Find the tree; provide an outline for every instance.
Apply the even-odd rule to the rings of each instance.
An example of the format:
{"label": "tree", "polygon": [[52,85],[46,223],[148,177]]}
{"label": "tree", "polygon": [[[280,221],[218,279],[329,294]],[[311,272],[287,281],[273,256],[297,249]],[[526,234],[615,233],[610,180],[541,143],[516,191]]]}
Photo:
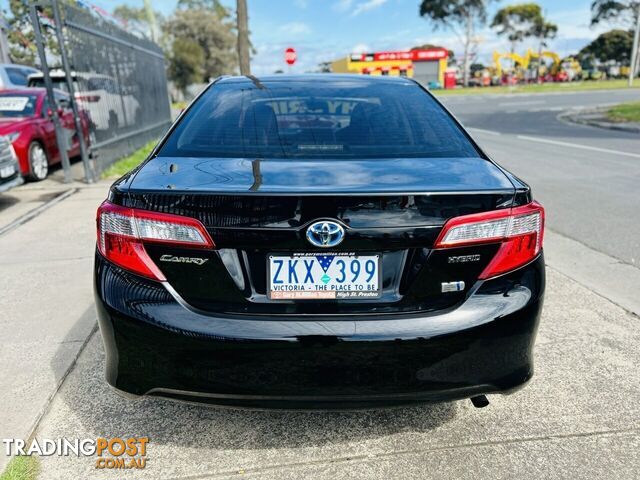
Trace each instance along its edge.
{"label": "tree", "polygon": [[113,15],[124,22],[130,30],[137,30],[147,37],[154,41],[158,41],[155,34],[153,23],[154,21],[161,26],[164,20],[162,14],[154,10],[151,17],[145,7],[136,8],[125,4],[118,6],[113,9]]}
{"label": "tree", "polygon": [[169,77],[173,79],[177,87],[184,93],[187,87],[192,84],[202,80],[204,72],[205,55],[203,50],[198,43],[188,39],[180,38],[173,42],[169,65]]}
{"label": "tree", "polygon": [[214,13],[221,19],[227,19],[230,15],[229,9],[225,8],[219,0],[179,0],[177,6],[179,9],[188,10],[207,10]]}
{"label": "tree", "polygon": [[472,63],[470,66],[470,72],[473,74],[477,73],[475,72],[480,72],[484,70],[486,68],[484,64],[480,63]]}
{"label": "tree", "polygon": [[640,0],[593,0],[591,6],[591,24],[594,25],[604,21],[615,22],[634,29],[634,35],[631,48],[629,77],[628,84],[632,86],[634,77],[640,63],[640,56],[638,52],[640,48]]}
{"label": "tree", "polygon": [[588,45],[581,49],[578,55],[581,59],[585,59],[594,58],[602,62],[613,60],[622,64],[628,64],[630,61],[630,54],[632,49],[633,37],[630,32],[620,29],[614,29],[600,35]]}
{"label": "tree", "polygon": [[[37,52],[35,40],[35,35],[32,28],[28,3],[22,0],[10,0],[9,5],[10,15],[8,19],[9,28],[8,35],[10,54],[11,59],[14,63],[33,65],[36,63]],[[53,18],[53,12],[50,6],[41,9],[41,21],[44,44],[47,51],[56,58],[59,54],[59,50],[52,20],[47,20]]]}
{"label": "tree", "polygon": [[507,6],[499,10],[495,15],[490,26],[497,30],[497,35],[504,36],[511,42],[511,53],[514,53],[516,44],[528,38],[536,35],[536,24],[540,27],[542,16],[541,7],[537,4],[531,3],[520,4]]}
{"label": "tree", "polygon": [[[180,39],[188,39],[199,46],[203,53],[202,70],[197,81],[207,82],[210,78],[225,74],[235,73],[237,64],[237,58],[235,49],[236,41],[236,36],[233,30],[233,25],[227,18],[223,18],[213,11],[200,8],[195,9],[178,9],[171,18],[164,23],[163,30],[173,45]],[[177,53],[173,47],[170,48],[172,61],[177,62],[185,52],[189,52],[190,59],[184,61],[191,65],[191,58],[195,50],[191,48],[186,48],[184,44],[180,44]],[[181,81],[172,75],[171,79],[177,83]]]}
{"label": "tree", "polygon": [[535,21],[532,30],[532,36],[538,39],[538,52],[537,75],[538,82],[540,82],[542,58],[542,49],[547,46],[547,40],[555,37],[557,33],[558,29],[557,25],[547,21],[541,14]]}
{"label": "tree", "polygon": [[250,75],[250,63],[249,50],[250,46],[249,42],[248,19],[247,5],[246,0],[237,0],[237,7],[236,11],[237,23],[237,50],[241,75]]}
{"label": "tree", "polygon": [[469,82],[469,67],[473,51],[477,45],[477,39],[474,32],[486,23],[487,15],[487,5],[490,0],[422,0],[420,6],[420,16],[430,20],[436,28],[450,28],[461,40],[464,47],[463,70],[463,83],[466,87]]}
{"label": "tree", "polygon": [[522,4],[510,5],[499,10],[494,17],[490,27],[497,29],[498,36],[506,36],[511,43],[511,53],[514,53],[516,44],[530,37],[538,39],[538,49],[537,78],[540,79],[541,56],[543,47],[545,47],[547,40],[555,37],[557,33],[558,27],[544,18],[540,5],[533,3],[526,3]]}

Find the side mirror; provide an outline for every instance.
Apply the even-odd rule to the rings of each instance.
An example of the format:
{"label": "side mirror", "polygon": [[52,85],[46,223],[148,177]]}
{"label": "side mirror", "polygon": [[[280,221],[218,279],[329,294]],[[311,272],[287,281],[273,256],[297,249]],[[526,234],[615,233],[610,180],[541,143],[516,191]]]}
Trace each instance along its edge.
{"label": "side mirror", "polygon": [[51,118],[53,115],[53,110],[51,108],[47,108],[46,112],[46,116],[49,118]]}

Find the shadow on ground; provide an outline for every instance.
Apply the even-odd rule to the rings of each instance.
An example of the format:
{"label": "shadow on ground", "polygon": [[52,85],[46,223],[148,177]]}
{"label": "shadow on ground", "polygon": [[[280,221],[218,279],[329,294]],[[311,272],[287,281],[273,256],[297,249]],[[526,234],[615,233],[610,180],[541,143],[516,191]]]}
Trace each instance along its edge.
{"label": "shadow on ground", "polygon": [[121,398],[110,389],[104,379],[104,355],[100,334],[96,333],[89,343],[79,362],[60,393],[60,397],[68,409],[82,424],[84,434],[107,437],[122,436],[147,436],[154,445],[173,445],[180,448],[190,447],[221,450],[273,449],[286,448],[315,447],[362,441],[404,432],[428,432],[452,420],[456,413],[456,403],[448,403],[396,409],[343,412],[295,412],[222,409],[174,402],[162,399],[149,398],[133,401]]}

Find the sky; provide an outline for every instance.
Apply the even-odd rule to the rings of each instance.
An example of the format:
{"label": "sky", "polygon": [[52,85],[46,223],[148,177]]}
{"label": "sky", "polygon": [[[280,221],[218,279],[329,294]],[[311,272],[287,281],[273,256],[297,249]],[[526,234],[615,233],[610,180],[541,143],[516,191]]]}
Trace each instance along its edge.
{"label": "sky", "polygon": [[[267,74],[279,69],[288,70],[284,60],[284,50],[288,47],[295,47],[299,61],[291,68],[292,74],[315,70],[320,62],[331,61],[355,52],[401,50],[425,43],[438,44],[454,51],[458,57],[462,56],[462,44],[453,32],[435,29],[428,21],[419,17],[419,0],[247,0],[248,4],[251,40],[257,52],[252,59],[252,74]],[[558,37],[549,43],[549,47],[562,56],[576,52],[599,34],[609,29],[610,24],[590,29],[590,0],[538,0],[548,19],[559,26]],[[507,41],[500,38],[487,26],[479,34],[478,59],[484,63],[490,63],[493,50],[507,51],[510,47]],[[89,0],[94,4],[108,10],[121,3],[133,6],[142,6],[144,0]],[[176,6],[177,0],[152,0],[153,7],[168,17]],[[503,0],[491,3],[489,19],[502,6],[519,2]],[[235,9],[235,0],[222,0],[223,4]],[[526,44],[516,49],[525,53]]]}

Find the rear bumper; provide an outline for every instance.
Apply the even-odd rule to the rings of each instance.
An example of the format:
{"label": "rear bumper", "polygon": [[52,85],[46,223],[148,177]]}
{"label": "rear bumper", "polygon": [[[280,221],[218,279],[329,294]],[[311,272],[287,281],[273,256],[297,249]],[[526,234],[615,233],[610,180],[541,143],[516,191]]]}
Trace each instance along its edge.
{"label": "rear bumper", "polygon": [[374,407],[459,399],[487,393],[509,393],[525,384],[533,374],[532,350],[543,301],[544,283],[544,262],[542,257],[512,273],[483,283],[462,304],[451,310],[425,315],[300,318],[213,316],[194,311],[179,303],[162,285],[125,273],[96,256],[96,298],[100,326],[106,349],[106,374],[108,383],[126,395],[152,395],[202,403],[257,408],[308,408],[317,409]]}

